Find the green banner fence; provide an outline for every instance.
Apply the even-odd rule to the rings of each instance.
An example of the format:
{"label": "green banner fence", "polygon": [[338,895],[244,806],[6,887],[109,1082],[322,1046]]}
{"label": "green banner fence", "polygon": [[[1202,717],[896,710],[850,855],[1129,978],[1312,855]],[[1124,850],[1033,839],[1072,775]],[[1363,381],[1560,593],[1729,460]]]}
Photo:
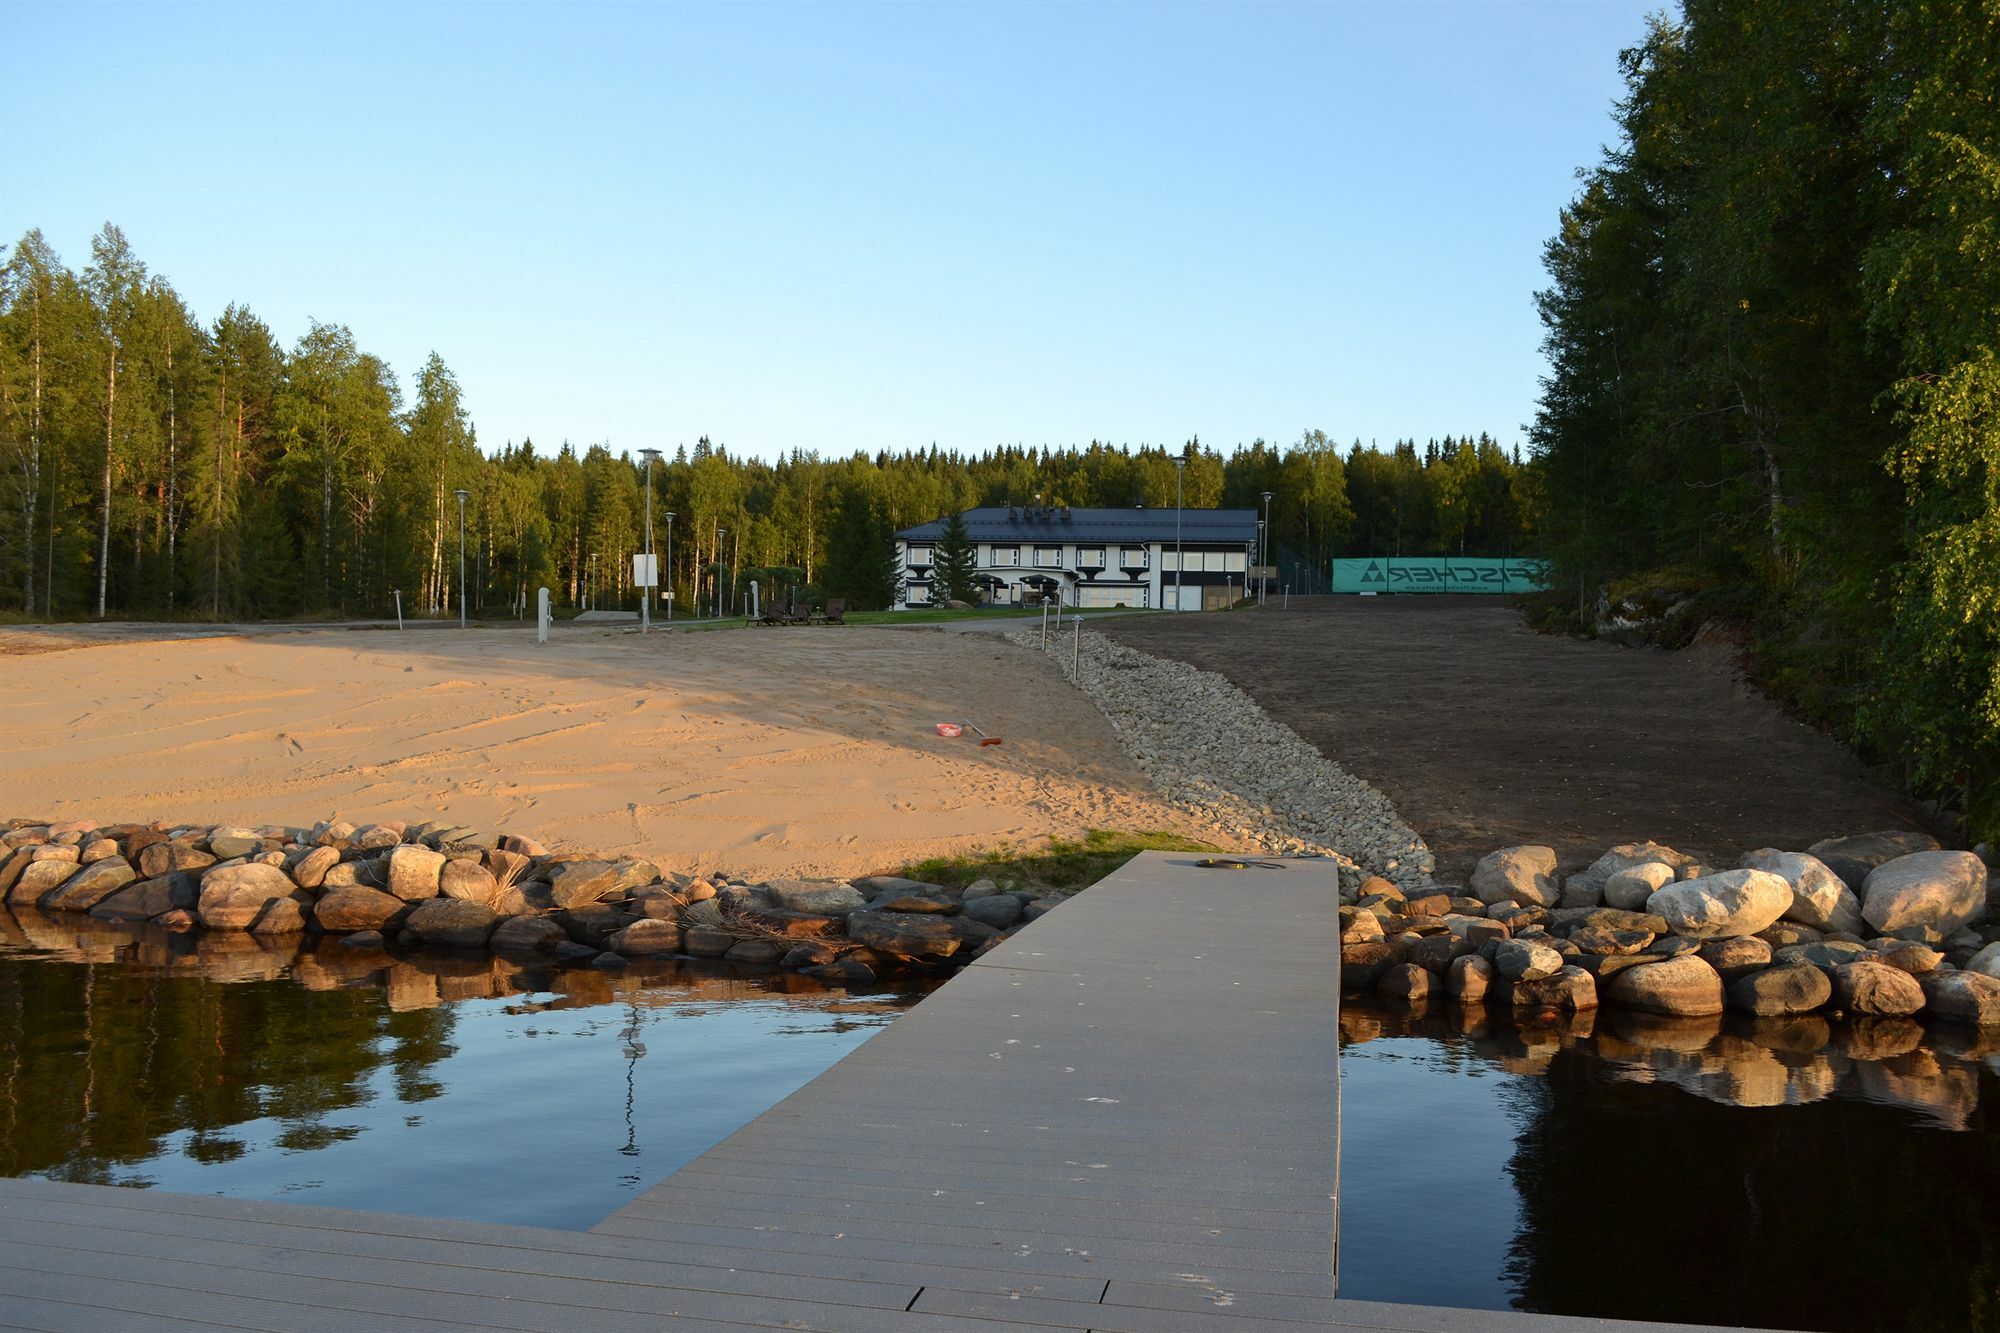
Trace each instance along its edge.
{"label": "green banner fence", "polygon": [[1547,562],[1528,558],[1419,557],[1370,557],[1332,560],[1332,592],[1337,593],[1413,593],[1502,594],[1541,591],[1547,587]]}

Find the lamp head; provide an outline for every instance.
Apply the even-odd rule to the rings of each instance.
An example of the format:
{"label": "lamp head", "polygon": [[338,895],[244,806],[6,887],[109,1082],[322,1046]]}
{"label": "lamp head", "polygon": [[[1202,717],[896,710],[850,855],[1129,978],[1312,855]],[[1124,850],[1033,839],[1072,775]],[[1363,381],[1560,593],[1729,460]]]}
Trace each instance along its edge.
{"label": "lamp head", "polygon": [[649,465],[658,462],[663,456],[660,450],[653,448],[645,448],[638,451],[641,459]]}
{"label": "lamp head", "polygon": [[466,489],[461,488],[454,491],[455,496],[462,505],[470,497],[471,492]]}

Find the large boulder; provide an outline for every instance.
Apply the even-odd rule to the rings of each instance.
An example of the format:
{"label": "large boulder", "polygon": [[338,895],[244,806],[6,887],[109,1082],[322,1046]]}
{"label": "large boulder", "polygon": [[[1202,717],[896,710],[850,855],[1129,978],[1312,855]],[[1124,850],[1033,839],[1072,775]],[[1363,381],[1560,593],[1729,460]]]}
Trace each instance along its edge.
{"label": "large boulder", "polygon": [[1724,1007],[1724,990],[1721,978],[1710,965],[1697,956],[1691,954],[1624,969],[1611,977],[1603,992],[1608,1002],[1648,1012],[1681,1017],[1696,1017],[1720,1014]]}
{"label": "large boulder", "polygon": [[447,859],[441,854],[413,843],[392,846],[385,859],[386,885],[388,892],[405,901],[417,902],[436,897],[439,891],[440,876]]}
{"label": "large boulder", "polygon": [[1676,882],[1678,877],[1675,868],[1663,862],[1654,861],[1617,870],[1605,881],[1602,898],[1606,907],[1619,910],[1642,911],[1652,894]]}
{"label": "large boulder", "polygon": [[326,889],[357,886],[380,887],[385,880],[379,862],[375,860],[354,860],[341,862],[329,868],[323,876],[320,887]]}
{"label": "large boulder", "polygon": [[1862,888],[1862,915],[1869,925],[1886,934],[1920,926],[1937,932],[1940,938],[1976,920],[1985,910],[1987,872],[1984,863],[1969,851],[1926,851],[1903,856],[1882,863],[1869,873]]}
{"label": "large boulder", "polygon": [[1927,834],[1901,831],[1889,831],[1825,839],[1811,845],[1806,851],[1822,861],[1851,888],[1859,891],[1870,872],[1886,862],[1910,854],[1937,850],[1941,844]]}
{"label": "large boulder", "polygon": [[406,903],[396,896],[363,886],[340,886],[325,892],[313,904],[312,915],[322,929],[332,933],[342,933],[380,929],[406,907]]}
{"label": "large boulder", "polygon": [[863,877],[852,881],[854,887],[867,894],[878,895],[885,893],[899,893],[928,891],[943,893],[943,887],[932,883],[899,876],[885,875]]}
{"label": "large boulder", "polygon": [[317,889],[321,887],[328,871],[340,863],[341,857],[337,848],[323,846],[315,846],[304,851],[291,866],[291,876],[300,887],[308,889]]}
{"label": "large boulder", "polygon": [[36,905],[43,897],[65,884],[79,869],[77,861],[69,859],[35,859],[25,865],[6,896],[10,904]]}
{"label": "large boulder", "polygon": [[203,851],[190,842],[176,841],[165,841],[149,845],[140,850],[136,867],[145,878],[156,878],[178,871],[200,870],[215,864],[218,858],[210,852]]}
{"label": "large boulder", "polygon": [[1730,1008],[1761,1017],[1778,1017],[1813,1012],[1825,1006],[1832,997],[1832,985],[1826,974],[1816,967],[1796,963],[1773,966],[1739,977],[1728,985],[1726,999]]}
{"label": "large boulder", "polygon": [[254,935],[271,936],[297,934],[305,929],[307,919],[305,907],[293,895],[269,899],[247,929]]}
{"label": "large boulder", "polygon": [[1830,977],[1836,1006],[1851,1015],[1879,1017],[1903,1017],[1916,1014],[1923,1009],[1926,999],[1920,984],[1908,973],[1877,962],[1850,962],[1831,968]]}
{"label": "large boulder", "polygon": [[1552,1009],[1573,1012],[1595,1009],[1598,1005],[1597,983],[1591,973],[1581,967],[1570,965],[1545,978],[1515,981],[1508,984],[1509,1000],[1515,1009]]}
{"label": "large boulder", "polygon": [[1024,906],[1022,897],[1007,893],[1000,893],[970,900],[964,904],[964,917],[1001,930],[1008,929],[1020,920]]}
{"label": "large boulder", "polygon": [[1964,971],[1982,974],[2000,981],[2000,942],[1994,942],[1979,950],[1965,965]]}
{"label": "large boulder", "polygon": [[557,906],[567,908],[587,905],[632,888],[644,886],[658,879],[658,869],[649,862],[634,860],[612,862],[597,860],[582,860],[562,863],[551,870],[550,879],[553,900]]}
{"label": "large boulder", "polygon": [[19,876],[33,860],[28,851],[17,849],[8,853],[4,858],[0,858],[0,901],[5,901]]}
{"label": "large boulder", "polygon": [[605,948],[608,938],[640,918],[625,913],[610,904],[593,903],[562,910],[554,915],[573,941],[600,950]]}
{"label": "large boulder", "polygon": [[196,913],[203,924],[211,929],[247,930],[272,899],[291,896],[297,888],[281,868],[267,864],[248,862],[211,868],[202,876]]}
{"label": "large boulder", "polygon": [[418,903],[403,924],[404,933],[427,945],[455,948],[485,948],[498,920],[492,910],[481,904],[457,899],[435,898]]}
{"label": "large boulder", "polygon": [[1470,1006],[1482,1003],[1494,979],[1494,970],[1491,962],[1476,954],[1458,957],[1452,961],[1446,975],[1445,987],[1448,995],[1463,1005]]}
{"label": "large boulder", "polygon": [[262,849],[263,839],[256,831],[247,828],[226,826],[213,829],[207,839],[209,851],[220,860],[247,856]]}
{"label": "large boulder", "polygon": [[490,947],[496,951],[518,954],[553,952],[558,945],[570,943],[568,934],[559,922],[544,916],[520,916],[500,921],[489,940]]}
{"label": "large boulder", "polygon": [[1767,941],[1751,936],[1736,936],[1709,941],[1698,950],[1698,956],[1715,968],[1727,986],[1746,974],[1768,966],[1773,959],[1773,948]]}
{"label": "large boulder", "polygon": [[443,897],[479,903],[490,908],[495,906],[500,890],[498,882],[492,873],[478,860],[462,859],[447,859],[440,873],[439,890]]}
{"label": "large boulder", "polygon": [[1387,941],[1379,938],[1341,945],[1339,976],[1340,985],[1344,991],[1362,990],[1371,986],[1383,970],[1396,961],[1392,948]]}
{"label": "large boulder", "polygon": [[1739,869],[1681,882],[1655,892],[1647,901],[1645,910],[1664,918],[1675,933],[1689,938],[1704,940],[1753,935],[1773,924],[1790,908],[1793,896],[1790,884],[1776,875],[1753,869]]}
{"label": "large boulder", "polygon": [[1754,850],[1742,857],[1741,866],[1777,875],[1791,885],[1793,900],[1784,917],[1822,931],[1862,933],[1863,925],[1859,899],[1843,880],[1814,855],[1763,848]]}
{"label": "large boulder", "polygon": [[1985,1027],[2000,1026],[2000,981],[1981,973],[1961,971],[1929,973],[1920,982],[1930,1014],[1938,1018]]}
{"label": "large boulder", "polygon": [[698,958],[722,958],[741,941],[741,937],[732,931],[710,927],[697,926],[686,928],[682,933],[682,950]]}
{"label": "large boulder", "polygon": [[963,939],[946,920],[932,914],[859,910],[847,916],[847,932],[850,939],[878,952],[907,958],[944,958],[956,953]]}
{"label": "large boulder", "polygon": [[1496,942],[1492,956],[1493,965],[1501,975],[1511,981],[1534,981],[1554,975],[1564,967],[1564,956],[1557,950],[1547,945],[1525,940],[1504,939]]}
{"label": "large boulder", "polygon": [[195,876],[187,872],[173,872],[168,874],[135,882],[106,897],[89,910],[92,915],[106,920],[125,921],[149,920],[170,911],[193,908],[198,901],[199,889]]}
{"label": "large boulder", "polygon": [[678,923],[648,918],[632,923],[608,937],[605,942],[608,949],[628,958],[669,956],[680,952],[682,945],[682,930]]}
{"label": "large boulder", "polygon": [[47,910],[88,911],[101,901],[137,878],[133,867],[121,856],[115,854],[88,862],[62,885],[43,899],[42,906]]}
{"label": "large boulder", "polygon": [[1554,906],[1559,899],[1560,891],[1556,877],[1557,855],[1551,847],[1536,845],[1520,845],[1497,850],[1483,857],[1474,869],[1470,882],[1471,893],[1486,905],[1506,901],[1537,906]]}
{"label": "large boulder", "polygon": [[826,916],[843,916],[864,906],[867,898],[850,884],[794,879],[779,879],[768,882],[764,887],[771,901],[778,907],[795,912]]}
{"label": "large boulder", "polygon": [[1603,890],[1610,877],[1619,871],[1655,861],[1677,869],[1691,859],[1671,848],[1650,842],[1623,844],[1610,849],[1583,872],[1569,877],[1564,883],[1561,905],[1567,907],[1595,907],[1603,901]]}
{"label": "large boulder", "polygon": [[1438,986],[1437,979],[1429,970],[1411,963],[1401,963],[1389,966],[1376,981],[1376,990],[1383,995],[1408,1002],[1427,1000]]}

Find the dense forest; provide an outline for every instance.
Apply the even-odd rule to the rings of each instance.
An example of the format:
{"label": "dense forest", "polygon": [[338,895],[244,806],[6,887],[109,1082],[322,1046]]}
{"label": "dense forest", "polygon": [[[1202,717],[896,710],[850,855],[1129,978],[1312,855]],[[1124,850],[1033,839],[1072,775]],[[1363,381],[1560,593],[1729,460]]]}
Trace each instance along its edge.
{"label": "dense forest", "polygon": [[2000,3],[1995,0],[1687,0],[1680,18],[1655,18],[1643,43],[1626,54],[1618,139],[1583,181],[1545,255],[1552,285],[1539,296],[1551,368],[1531,436],[1545,511],[1545,542],[1574,614],[1592,619],[1599,589],[1681,610],[1686,628],[1723,616],[1751,626],[1753,671],[1780,696],[1969,817],[1975,832],[2000,833]]}
{"label": "dense forest", "polygon": [[[119,229],[107,223],[77,274],[33,231],[13,249],[0,294],[0,611],[40,618],[118,615],[230,618],[387,614],[399,589],[408,612],[442,612],[458,602],[458,490],[464,489],[468,599],[477,612],[512,614],[546,584],[562,606],[634,606],[628,557],[643,547],[646,474],[635,447],[540,448],[526,440],[483,451],[456,378],[434,353],[409,389],[344,326],[315,322],[288,348],[246,306],[232,305],[205,325],[162,276],[150,274]],[[893,597],[889,534],[967,506],[1044,500],[1077,506],[1175,504],[1174,454],[1185,455],[1185,504],[1257,507],[1270,490],[1273,549],[1303,586],[1336,554],[1515,553],[1532,530],[1533,490],[1520,459],[1485,436],[1401,442],[1381,452],[1308,431],[1283,449],[1257,441],[1224,457],[1197,441],[1166,447],[998,447],[973,457],[930,449],[828,458],[803,441],[776,461],[762,461],[703,438],[665,452],[652,477],[656,549],[665,554],[668,512],[673,513],[672,583],[684,609],[764,573],[872,607]]]}

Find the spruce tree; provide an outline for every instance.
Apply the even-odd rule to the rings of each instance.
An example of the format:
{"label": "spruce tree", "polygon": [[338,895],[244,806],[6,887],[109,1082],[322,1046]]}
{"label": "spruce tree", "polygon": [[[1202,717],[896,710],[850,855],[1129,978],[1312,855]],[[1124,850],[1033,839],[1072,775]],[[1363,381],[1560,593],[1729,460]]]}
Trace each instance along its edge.
{"label": "spruce tree", "polygon": [[971,604],[976,601],[977,588],[974,580],[976,572],[976,553],[961,513],[954,512],[946,520],[935,550],[934,576],[948,600]]}

